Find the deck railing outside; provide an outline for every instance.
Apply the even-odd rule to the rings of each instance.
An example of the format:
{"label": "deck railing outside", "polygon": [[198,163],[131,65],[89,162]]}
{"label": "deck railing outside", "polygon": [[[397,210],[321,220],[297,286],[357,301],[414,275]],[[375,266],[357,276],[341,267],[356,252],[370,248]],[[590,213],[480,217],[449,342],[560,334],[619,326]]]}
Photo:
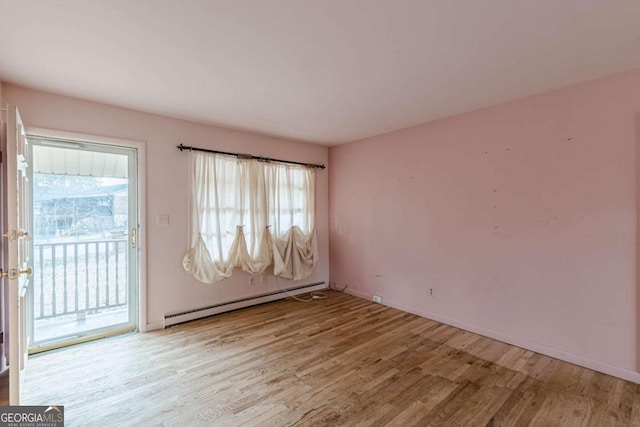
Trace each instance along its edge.
{"label": "deck railing outside", "polygon": [[81,320],[89,315],[124,307],[128,304],[127,276],[128,248],[126,239],[106,239],[100,240],[73,242],[43,243],[34,244],[33,309],[34,321],[66,317]]}

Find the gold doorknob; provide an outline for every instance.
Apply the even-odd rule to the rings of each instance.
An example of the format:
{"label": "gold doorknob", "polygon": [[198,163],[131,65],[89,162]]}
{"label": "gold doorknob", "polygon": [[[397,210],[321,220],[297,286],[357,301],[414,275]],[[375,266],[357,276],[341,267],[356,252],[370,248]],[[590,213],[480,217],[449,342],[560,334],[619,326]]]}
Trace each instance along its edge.
{"label": "gold doorknob", "polygon": [[20,274],[25,274],[30,277],[33,273],[33,271],[32,267],[27,267],[26,269],[20,270],[15,269],[11,269],[7,271],[0,269],[0,278],[4,277],[8,277],[13,280],[17,278]]}
{"label": "gold doorknob", "polygon": [[30,234],[26,231],[22,229],[17,229],[19,230],[10,230],[3,234],[4,237],[10,240],[17,240],[23,238],[27,240],[31,240],[31,238]]}

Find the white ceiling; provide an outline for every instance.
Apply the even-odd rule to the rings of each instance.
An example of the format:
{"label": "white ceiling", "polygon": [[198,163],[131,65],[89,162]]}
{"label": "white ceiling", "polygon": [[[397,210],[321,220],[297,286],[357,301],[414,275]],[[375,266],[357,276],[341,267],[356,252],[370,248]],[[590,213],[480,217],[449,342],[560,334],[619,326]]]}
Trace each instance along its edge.
{"label": "white ceiling", "polygon": [[0,80],[56,93],[196,121],[318,143],[334,144],[363,138],[640,66],[640,0],[91,0],[0,0]]}

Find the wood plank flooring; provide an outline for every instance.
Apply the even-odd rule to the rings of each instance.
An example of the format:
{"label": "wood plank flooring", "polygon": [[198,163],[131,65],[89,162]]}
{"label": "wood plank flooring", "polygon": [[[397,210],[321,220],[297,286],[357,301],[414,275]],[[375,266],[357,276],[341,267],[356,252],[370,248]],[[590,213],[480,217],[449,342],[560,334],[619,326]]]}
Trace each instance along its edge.
{"label": "wood plank flooring", "polygon": [[0,406],[5,406],[9,405],[9,374],[8,370],[0,374]]}
{"label": "wood plank flooring", "polygon": [[332,291],[327,299],[307,303],[285,300],[217,316],[155,332],[101,340],[31,357],[25,385],[25,404],[65,405],[66,426],[273,426],[430,425],[513,426],[528,425],[551,426],[640,426],[640,386],[635,384],[403,312]]}

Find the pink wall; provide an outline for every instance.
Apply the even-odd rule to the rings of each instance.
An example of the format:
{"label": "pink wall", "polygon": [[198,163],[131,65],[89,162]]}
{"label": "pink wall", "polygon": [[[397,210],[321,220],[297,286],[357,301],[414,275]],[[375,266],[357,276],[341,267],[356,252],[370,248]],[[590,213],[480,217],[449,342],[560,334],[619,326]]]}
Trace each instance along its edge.
{"label": "pink wall", "polygon": [[[179,143],[201,147],[316,163],[327,163],[328,157],[327,147],[247,133],[144,113],[50,94],[12,85],[5,84],[3,88],[3,100],[17,106],[27,127],[38,127],[146,142],[146,202],[147,216],[145,224],[147,235],[147,323],[152,327],[161,326],[164,314],[191,309],[273,291],[277,288],[273,277],[267,279],[267,283],[249,284],[249,275],[237,270],[231,278],[217,284],[207,285],[199,283],[184,271],[181,264],[187,245],[187,204],[188,198],[187,155],[178,151],[176,147]],[[328,172],[324,170],[317,173],[317,225],[320,259],[313,276],[299,283],[303,284],[324,281],[328,283],[329,271],[328,246]],[[170,226],[156,226],[156,215],[170,214]],[[294,286],[289,281],[280,280],[280,286]]]}
{"label": "pink wall", "polygon": [[636,344],[638,329],[636,290],[637,146],[636,112],[640,112],[640,70],[595,81],[335,147],[330,148],[330,228],[331,282],[349,286],[348,292],[370,299],[373,294],[382,295],[386,304],[638,382]]}
{"label": "pink wall", "polygon": [[[0,293],[0,330],[3,334],[3,343],[0,343],[0,372],[4,372],[7,367],[8,352],[9,348],[8,341],[8,287],[4,282],[8,279],[4,278],[0,280],[1,289]],[[7,243],[3,242],[0,246],[0,266],[5,270],[4,260],[4,256],[6,249]],[[4,166],[0,164],[0,188],[0,192],[5,193]],[[6,215],[4,202],[0,204],[2,219],[0,223],[0,234],[4,234],[4,219]],[[4,109],[5,105],[2,93],[3,84],[0,80],[0,108]],[[4,151],[4,140],[0,146],[0,151]],[[3,121],[6,115],[2,113]],[[0,136],[1,141],[4,136]],[[4,342],[8,342],[5,347]]]}
{"label": "pink wall", "polygon": [[636,371],[640,372],[640,198],[637,194],[640,189],[640,112],[636,114],[636,185],[636,207],[637,211],[636,220],[636,280],[637,284],[636,291],[636,346],[637,350],[636,355]]}

